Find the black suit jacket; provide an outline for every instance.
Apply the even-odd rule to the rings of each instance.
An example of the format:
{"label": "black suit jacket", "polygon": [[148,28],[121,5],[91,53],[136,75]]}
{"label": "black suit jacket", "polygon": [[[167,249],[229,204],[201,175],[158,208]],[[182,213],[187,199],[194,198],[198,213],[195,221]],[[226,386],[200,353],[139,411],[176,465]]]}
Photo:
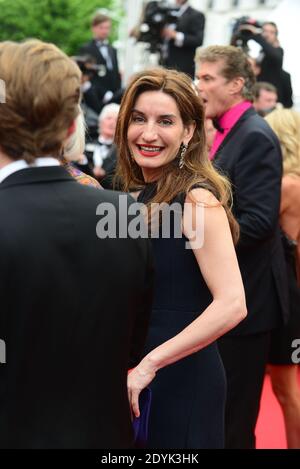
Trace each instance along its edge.
{"label": "black suit jacket", "polygon": [[[96,112],[100,112],[104,104],[102,102],[104,96],[107,91],[112,91],[115,95],[111,102],[120,102],[122,94],[121,85],[121,76],[119,70],[116,49],[109,45],[107,46],[113,67],[111,71],[107,68],[105,59],[96,44],[95,39],[82,46],[79,52],[79,55],[88,55],[93,57],[98,65],[103,65],[103,76],[96,75],[92,80],[93,88],[87,93],[86,102],[93,110],[97,106]],[[96,99],[93,99],[92,94],[96,93]],[[96,101],[94,105],[89,102],[92,100]],[[99,106],[98,99],[100,102],[100,109]]]}
{"label": "black suit jacket", "polygon": [[176,31],[184,33],[184,42],[182,47],[177,47],[174,42],[174,40],[170,40],[168,46],[168,53],[165,64],[168,68],[174,68],[188,74],[193,78],[195,71],[194,60],[196,48],[202,45],[203,41],[205,21],[205,15],[189,6],[184,13],[178,18],[178,22],[176,27]]}
{"label": "black suit jacket", "polygon": [[277,138],[269,126],[251,107],[241,117],[222,143],[214,159],[214,165],[223,173],[227,175],[232,183],[233,193],[233,211],[240,225],[241,237],[236,250],[245,288],[248,311],[248,317],[229,334],[247,334],[270,330],[280,324],[288,316],[288,301],[284,259],[278,224],[282,170],[282,159],[279,143]]}
{"label": "black suit jacket", "polygon": [[291,76],[289,73],[282,69],[281,72],[280,84],[280,88],[278,91],[278,101],[281,102],[284,107],[289,108],[293,107],[293,92],[292,87]]}
{"label": "black suit jacket", "polygon": [[[148,241],[140,239],[99,239],[96,235],[96,225],[102,217],[95,215],[99,203],[111,204],[119,217],[118,199],[120,194],[80,185],[61,167],[22,169],[9,176],[0,186],[0,338],[6,342],[7,363],[0,366],[0,448],[129,448],[133,443],[127,392],[127,369],[138,362],[143,349],[151,303],[151,267]],[[126,217],[126,208],[133,200],[124,194],[125,208],[120,217]]]}

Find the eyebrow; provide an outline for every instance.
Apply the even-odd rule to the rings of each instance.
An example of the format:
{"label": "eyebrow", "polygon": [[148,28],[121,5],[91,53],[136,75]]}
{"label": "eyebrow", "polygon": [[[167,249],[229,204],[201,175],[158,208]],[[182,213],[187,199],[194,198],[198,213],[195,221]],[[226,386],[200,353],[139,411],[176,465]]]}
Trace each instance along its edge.
{"label": "eyebrow", "polygon": [[210,73],[206,73],[202,75],[201,74],[200,72],[197,77],[198,79],[199,80],[206,77],[213,78],[213,75],[209,74]]}
{"label": "eyebrow", "polygon": [[[176,119],[177,116],[172,114],[162,114],[164,115],[160,115],[159,118],[172,118]],[[137,110],[139,109],[134,109],[133,108],[132,113],[134,113],[134,112],[142,115],[146,115],[141,111]]]}

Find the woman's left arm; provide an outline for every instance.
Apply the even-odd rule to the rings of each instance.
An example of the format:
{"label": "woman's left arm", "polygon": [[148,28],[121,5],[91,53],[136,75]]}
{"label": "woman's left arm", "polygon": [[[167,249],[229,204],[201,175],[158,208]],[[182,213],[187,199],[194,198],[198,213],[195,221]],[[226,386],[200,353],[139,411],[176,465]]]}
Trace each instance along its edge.
{"label": "woman's left arm", "polygon": [[187,356],[200,350],[237,325],[240,321],[246,317],[246,305],[243,285],[226,213],[224,209],[209,191],[200,188],[192,190],[186,199],[183,221],[183,232],[189,240],[203,277],[214,299],[199,317],[178,334],[148,353],[134,370],[130,374],[128,378],[129,397],[135,416],[139,415],[138,402],[138,396],[141,390],[151,382],[155,375],[156,371]]}

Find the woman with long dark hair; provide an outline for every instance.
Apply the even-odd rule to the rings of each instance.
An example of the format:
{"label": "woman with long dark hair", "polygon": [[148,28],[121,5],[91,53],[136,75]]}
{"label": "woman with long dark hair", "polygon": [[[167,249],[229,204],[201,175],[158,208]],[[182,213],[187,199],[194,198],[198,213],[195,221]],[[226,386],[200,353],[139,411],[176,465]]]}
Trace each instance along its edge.
{"label": "woman with long dark hair", "polygon": [[[234,249],[234,242],[238,237],[238,227],[230,209],[231,190],[228,181],[216,172],[207,158],[203,106],[190,78],[179,72],[161,69],[153,69],[136,75],[128,87],[121,105],[116,132],[116,141],[119,152],[117,173],[125,191],[140,188],[138,200],[146,205],[155,261],[156,279],[153,310],[144,358],[128,376],[128,391],[133,413],[139,415],[138,397],[142,389],[150,384],[152,391],[148,446],[154,448],[223,448],[223,427],[225,395],[225,378],[222,363],[217,350],[216,339],[239,323],[246,316],[246,310],[243,286]],[[175,210],[170,216],[171,223],[169,232],[164,231],[165,213],[157,218],[157,203],[169,207],[174,204]],[[176,232],[176,213],[181,212],[180,233]]]}

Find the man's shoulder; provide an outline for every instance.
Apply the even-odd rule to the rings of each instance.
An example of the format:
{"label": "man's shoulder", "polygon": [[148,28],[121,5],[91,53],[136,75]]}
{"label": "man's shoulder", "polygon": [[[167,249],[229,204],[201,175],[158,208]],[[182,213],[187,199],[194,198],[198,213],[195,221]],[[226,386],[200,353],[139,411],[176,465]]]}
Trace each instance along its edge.
{"label": "man's shoulder", "polygon": [[245,120],[249,126],[250,125],[259,128],[270,128],[263,117],[261,117],[255,110],[254,112],[250,113]]}
{"label": "man's shoulder", "polygon": [[263,135],[268,139],[271,139],[277,145],[279,145],[279,141],[277,136],[266,120],[262,117],[256,114],[255,118],[253,118],[253,122],[252,124],[255,131]]}
{"label": "man's shoulder", "polygon": [[118,191],[114,191],[106,189],[100,190],[102,189],[98,189],[88,186],[82,185],[80,189],[83,191],[89,192],[90,198],[91,198],[98,203],[111,204],[117,209],[122,210],[130,205],[135,202],[132,196],[127,193]]}
{"label": "man's shoulder", "polygon": [[203,13],[200,11],[190,6],[189,6],[186,11],[186,12],[192,16],[199,18],[204,19],[205,17],[204,13]]}
{"label": "man's shoulder", "polygon": [[83,44],[82,44],[79,50],[79,52],[80,52],[91,49],[94,45],[94,40],[91,40],[87,42]]}
{"label": "man's shoulder", "polygon": [[272,136],[272,139],[275,135],[271,128],[264,118],[259,115],[253,109],[252,112],[246,112],[245,115],[240,118],[242,120],[241,124],[241,128],[243,129],[246,134],[249,133],[256,133],[268,136]]}
{"label": "man's shoulder", "polygon": [[[280,145],[277,137],[271,128],[265,120],[255,112],[251,112],[240,118],[241,122],[236,124],[239,126],[236,129],[224,144],[221,153],[221,163],[220,163],[218,158],[218,163],[227,165],[229,164],[228,160],[228,156],[230,156],[229,160],[237,162],[240,158],[244,159],[246,156],[249,163],[250,163],[250,158],[254,165],[256,161],[261,159],[262,153],[266,156],[268,155],[273,158],[277,155],[276,161],[281,158]],[[250,152],[252,156],[249,158]]]}

